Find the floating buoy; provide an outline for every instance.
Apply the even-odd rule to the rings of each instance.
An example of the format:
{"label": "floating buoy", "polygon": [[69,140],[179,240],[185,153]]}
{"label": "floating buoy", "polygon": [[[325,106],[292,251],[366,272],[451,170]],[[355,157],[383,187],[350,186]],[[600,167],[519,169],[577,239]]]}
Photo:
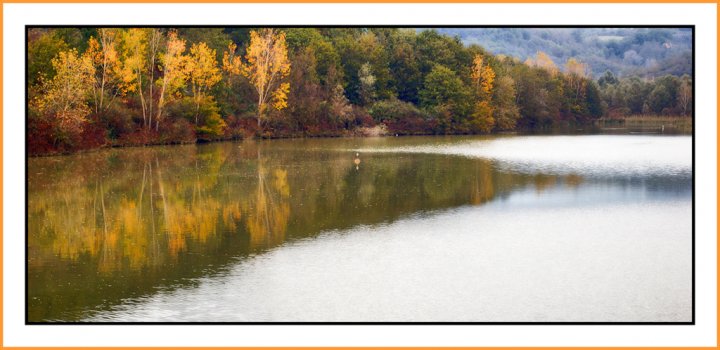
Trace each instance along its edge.
{"label": "floating buoy", "polygon": [[356,170],[359,170],[359,165],[361,162],[360,158],[359,157],[359,153],[356,153],[356,156],[354,160],[354,164],[356,165]]}

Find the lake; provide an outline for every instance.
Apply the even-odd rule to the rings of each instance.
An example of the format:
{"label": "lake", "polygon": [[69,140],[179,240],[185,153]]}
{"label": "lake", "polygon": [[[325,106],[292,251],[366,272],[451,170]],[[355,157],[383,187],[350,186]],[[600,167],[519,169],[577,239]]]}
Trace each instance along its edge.
{"label": "lake", "polygon": [[115,149],[67,156],[28,158],[28,322],[188,322],[690,322],[692,318],[692,137],[686,136],[632,135],[506,136],[403,137],[275,140]]}

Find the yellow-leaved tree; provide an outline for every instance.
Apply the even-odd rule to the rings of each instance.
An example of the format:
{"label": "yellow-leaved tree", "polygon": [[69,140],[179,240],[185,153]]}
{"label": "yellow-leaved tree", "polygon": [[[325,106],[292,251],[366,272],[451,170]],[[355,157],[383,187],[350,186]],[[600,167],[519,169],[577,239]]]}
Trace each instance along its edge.
{"label": "yellow-leaved tree", "polygon": [[216,58],[216,51],[208,47],[206,43],[202,42],[201,43],[192,45],[190,49],[190,56],[187,61],[186,71],[187,71],[192,93],[196,108],[195,113],[195,124],[198,125],[198,116],[201,102],[205,100],[208,90],[218,83],[222,79]]}
{"label": "yellow-leaved tree", "polygon": [[495,73],[489,64],[485,64],[482,55],[476,54],[473,61],[473,65],[471,69],[471,78],[475,91],[477,99],[471,121],[471,127],[477,131],[488,133],[495,127],[495,120],[493,116],[493,109],[491,102],[493,91],[493,86],[495,78]]}
{"label": "yellow-leaved tree", "polygon": [[552,77],[556,76],[558,72],[558,69],[551,57],[542,51],[537,51],[535,60],[528,58],[525,62],[525,64],[541,68],[549,72]]}
{"label": "yellow-leaved tree", "polygon": [[77,135],[82,132],[88,116],[91,112],[87,99],[93,88],[94,67],[90,57],[85,55],[79,55],[75,48],[68,51],[60,52],[51,62],[56,74],[52,79],[43,82],[42,94],[34,103],[40,113],[53,119],[58,128],[54,133],[55,143],[73,135]]}
{"label": "yellow-leaved tree", "polygon": [[105,111],[116,97],[124,95],[128,90],[124,82],[122,68],[117,50],[119,35],[119,29],[103,28],[98,28],[98,38],[91,37],[88,42],[88,48],[84,54],[89,57],[92,62],[95,69],[95,76],[93,90],[93,98],[95,113],[100,113]]}
{"label": "yellow-leaved tree", "polygon": [[159,57],[160,64],[159,68],[162,73],[162,77],[158,79],[156,83],[159,87],[159,96],[157,106],[157,115],[155,119],[156,124],[155,126],[156,132],[159,128],[159,124],[163,117],[163,110],[169,99],[173,98],[176,92],[185,85],[187,77],[187,56],[183,55],[186,48],[186,41],[178,37],[177,31],[170,31],[167,35],[167,40],[165,50]]}
{"label": "yellow-leaved tree", "polygon": [[[153,123],[154,109],[156,95],[154,91],[155,72],[158,59],[158,55],[163,37],[162,31],[158,28],[132,28],[115,35],[120,37],[122,58],[120,64],[122,81],[127,92],[132,92],[138,95],[142,109],[143,123],[144,128],[151,128]],[[149,82],[146,86],[142,85],[145,81]]]}
{"label": "yellow-leaved tree", "polygon": [[122,63],[122,79],[128,90],[128,91],[137,93],[140,98],[143,120],[143,126],[147,127],[149,125],[148,108],[143,92],[143,76],[147,69],[148,32],[142,28],[131,28],[123,33],[122,37],[123,47],[122,53],[123,58]]}
{"label": "yellow-leaved tree", "polygon": [[568,83],[570,87],[575,94],[575,98],[579,97],[584,87],[584,83],[585,79],[588,75],[588,64],[583,63],[576,59],[571,57],[567,61],[565,65],[565,70],[567,74]]}
{"label": "yellow-leaved tree", "polygon": [[289,83],[283,81],[290,75],[290,63],[284,33],[271,28],[267,28],[260,31],[250,31],[250,43],[247,48],[244,63],[234,52],[236,46],[231,43],[223,58],[223,69],[232,74],[241,74],[248,79],[256,91],[258,100],[257,106],[258,110],[257,117],[258,127],[261,131],[261,123],[264,118],[268,103],[272,102],[272,107],[278,110],[287,107],[287,97],[290,87]]}
{"label": "yellow-leaved tree", "polygon": [[478,54],[474,56],[471,78],[478,94],[482,98],[489,99],[492,93],[493,85],[495,77],[495,71],[487,64],[485,64],[482,56]]}

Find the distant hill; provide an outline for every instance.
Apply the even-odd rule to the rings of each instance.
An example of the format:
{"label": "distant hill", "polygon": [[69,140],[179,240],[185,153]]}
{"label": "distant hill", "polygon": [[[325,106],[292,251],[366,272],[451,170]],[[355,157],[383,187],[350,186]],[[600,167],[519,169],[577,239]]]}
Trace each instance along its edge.
{"label": "distant hill", "polygon": [[589,64],[594,77],[597,77],[608,69],[618,76],[636,76],[652,77],[668,74],[679,75],[692,73],[692,30],[687,28],[464,28],[438,28],[438,32],[454,36],[459,36],[465,44],[477,44],[496,54],[502,54],[516,57],[522,60],[535,56],[537,51],[545,51],[561,68],[569,57],[573,57]]}

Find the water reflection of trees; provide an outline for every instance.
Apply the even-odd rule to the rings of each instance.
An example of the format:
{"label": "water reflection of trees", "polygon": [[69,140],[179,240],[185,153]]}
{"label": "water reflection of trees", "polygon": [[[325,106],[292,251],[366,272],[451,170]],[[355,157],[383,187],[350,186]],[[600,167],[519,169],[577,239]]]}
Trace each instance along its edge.
{"label": "water reflection of trees", "polygon": [[[114,150],[66,157],[29,159],[28,180],[28,238],[31,305],[30,320],[58,317],[64,309],[83,309],[136,294],[150,293],[158,284],[176,283],[182,279],[206,273],[208,267],[229,263],[234,257],[275,247],[290,239],[312,236],[324,230],[387,222],[415,213],[471,204],[477,205],[508,194],[515,188],[534,184],[539,191],[551,185],[552,181],[534,176],[499,172],[490,161],[428,155],[364,154],[361,168],[355,169],[353,152],[308,152],[308,147],[280,147],[281,143],[246,142],[203,145]],[[103,282],[115,287],[104,290],[92,287]],[[569,184],[580,182],[577,177],[567,179]],[[79,298],[68,297],[77,293],[85,293]]]}
{"label": "water reflection of trees", "polygon": [[[125,265],[132,269],[149,266],[157,266],[187,250],[189,241],[201,246],[217,234],[217,221],[221,218],[228,226],[236,225],[240,217],[241,197],[232,200],[218,196],[217,183],[218,175],[227,155],[221,147],[206,153],[189,148],[180,159],[168,159],[167,154],[151,150],[133,151],[129,154],[111,155],[104,159],[96,155],[87,157],[65,168],[48,170],[42,165],[40,175],[29,177],[28,230],[30,247],[34,253],[30,263],[41,265],[56,258],[76,260],[83,256],[97,257],[98,268],[102,271],[112,271]],[[49,170],[55,170],[56,182],[46,177]],[[42,162],[46,159],[32,160]]]}
{"label": "water reflection of trees", "polygon": [[280,169],[273,170],[271,175],[268,175],[268,169],[262,164],[264,160],[259,160],[258,169],[258,184],[254,194],[248,197],[253,200],[244,202],[248,212],[247,228],[250,236],[251,247],[271,247],[280,244],[284,241],[290,212],[290,206],[288,200],[290,194],[287,179],[287,171]]}

